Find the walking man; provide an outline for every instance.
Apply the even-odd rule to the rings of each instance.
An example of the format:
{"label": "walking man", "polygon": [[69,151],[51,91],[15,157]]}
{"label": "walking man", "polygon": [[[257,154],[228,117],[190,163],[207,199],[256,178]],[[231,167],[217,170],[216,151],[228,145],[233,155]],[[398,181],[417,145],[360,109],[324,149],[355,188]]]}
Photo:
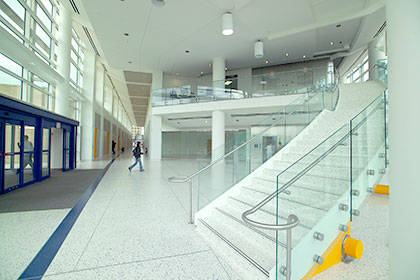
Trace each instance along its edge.
{"label": "walking man", "polygon": [[134,168],[135,167],[138,162],[140,166],[140,172],[143,172],[144,170],[142,164],[141,158],[141,154],[144,154],[141,151],[141,143],[139,142],[137,142],[137,146],[133,149],[133,155],[135,158],[135,163],[128,168],[131,173],[132,168]]}

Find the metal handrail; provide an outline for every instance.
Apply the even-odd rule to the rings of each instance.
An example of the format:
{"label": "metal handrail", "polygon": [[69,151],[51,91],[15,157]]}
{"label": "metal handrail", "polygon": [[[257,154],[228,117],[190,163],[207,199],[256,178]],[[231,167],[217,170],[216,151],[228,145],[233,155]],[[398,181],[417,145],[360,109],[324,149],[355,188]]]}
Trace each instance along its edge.
{"label": "metal handrail", "polygon": [[[268,127],[252,137],[234,149],[224,155],[213,161],[208,165],[197,171],[191,175],[190,176],[182,177],[186,179],[184,179],[184,183],[191,180],[193,178],[204,171],[208,169],[217,163],[231,155],[235,152],[248,144],[258,137],[260,136],[276,125],[282,121],[284,121],[281,117],[280,119],[276,121]],[[306,99],[307,102],[316,96],[317,95],[314,95],[307,100]],[[295,113],[295,111],[291,112],[286,115],[290,115]],[[337,86],[333,89],[337,88],[338,90],[338,86]]]}
{"label": "metal handrail", "polygon": [[[254,226],[266,229],[273,230],[279,230],[275,224],[266,224],[251,220],[247,216],[257,211],[275,197],[285,191],[294,183],[306,174],[310,170],[326,157],[345,141],[350,135],[353,131],[357,129],[366,121],[369,116],[366,116],[363,120],[358,123],[354,128],[352,128],[332,146],[326,151],[291,179],[286,183],[279,189],[275,191],[259,203],[250,209],[245,211],[242,215],[242,219],[247,223]],[[346,125],[344,125],[339,128],[323,141],[296,161],[296,163],[310,154],[320,146],[326,142],[332,136],[342,129]],[[378,96],[361,111],[355,116],[354,116],[350,122],[352,121],[362,113],[382,96]],[[277,175],[277,181],[279,176],[285,172],[295,164],[293,164]],[[283,230],[282,226],[280,230]]]}

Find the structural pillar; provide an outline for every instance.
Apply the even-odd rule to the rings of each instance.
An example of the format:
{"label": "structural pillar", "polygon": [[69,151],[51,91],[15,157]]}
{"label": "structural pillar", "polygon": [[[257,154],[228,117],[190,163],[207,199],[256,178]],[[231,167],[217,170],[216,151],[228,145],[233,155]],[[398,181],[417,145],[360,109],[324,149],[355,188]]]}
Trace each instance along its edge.
{"label": "structural pillar", "polygon": [[390,252],[390,280],[409,279],[418,279],[420,272],[420,268],[418,259],[420,246],[418,236],[420,229],[420,220],[417,216],[420,212],[419,162],[420,152],[420,129],[418,124],[420,97],[419,69],[420,53],[418,49],[420,45],[420,0],[386,0],[388,71],[389,97],[389,111],[390,123],[389,127],[390,155],[390,228],[389,232]]}
{"label": "structural pillar", "polygon": [[213,161],[219,158],[225,154],[225,115],[223,111],[214,111],[212,114],[212,161]]}
{"label": "structural pillar", "polygon": [[220,57],[217,57],[213,59],[212,70],[213,70],[212,75],[213,84],[213,88],[220,88],[224,89],[225,85],[224,83],[225,77],[225,65],[226,63],[224,58]]}
{"label": "structural pillar", "polygon": [[58,114],[69,117],[69,102],[68,102],[70,87],[69,83],[70,79],[71,47],[72,25],[72,19],[71,12],[63,4],[60,8],[59,27],[60,25],[59,31],[57,35],[57,39],[59,43],[58,48],[57,69],[60,75],[64,78],[64,82],[57,84],[57,89],[55,99],[55,109]]}
{"label": "structural pillar", "polygon": [[156,160],[161,159],[162,151],[162,117],[160,116],[155,115],[151,115],[150,128],[150,158]]}
{"label": "structural pillar", "polygon": [[376,68],[373,70],[374,65],[377,64],[379,60],[387,58],[386,57],[385,52],[381,50],[378,46],[379,41],[380,37],[372,41],[368,44],[368,56],[369,68],[374,71],[370,71],[369,76],[369,80],[378,80],[378,69]]}

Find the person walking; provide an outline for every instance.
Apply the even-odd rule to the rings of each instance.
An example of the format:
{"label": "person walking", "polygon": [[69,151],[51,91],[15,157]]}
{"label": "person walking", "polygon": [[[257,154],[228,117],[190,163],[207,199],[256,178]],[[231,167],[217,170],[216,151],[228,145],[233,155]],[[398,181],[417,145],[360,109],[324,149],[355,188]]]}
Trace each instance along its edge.
{"label": "person walking", "polygon": [[116,143],[113,139],[112,141],[112,154],[115,154],[115,149]]}
{"label": "person walking", "polygon": [[138,162],[140,166],[140,172],[143,172],[144,170],[142,165],[141,156],[143,153],[141,151],[141,143],[139,142],[137,142],[137,146],[133,149],[133,155],[135,158],[135,163],[128,167],[128,168],[131,173],[132,168],[134,168],[135,167]]}
{"label": "person walking", "polygon": [[[25,135],[24,138],[24,143],[23,147],[24,151],[24,159],[23,166],[22,170],[26,168],[29,164],[30,168],[31,166],[32,172],[34,172],[33,165],[33,157],[34,147],[32,143],[27,135]],[[22,148],[19,142],[18,145],[18,146],[21,150]],[[19,168],[16,172],[17,175],[19,172]]]}

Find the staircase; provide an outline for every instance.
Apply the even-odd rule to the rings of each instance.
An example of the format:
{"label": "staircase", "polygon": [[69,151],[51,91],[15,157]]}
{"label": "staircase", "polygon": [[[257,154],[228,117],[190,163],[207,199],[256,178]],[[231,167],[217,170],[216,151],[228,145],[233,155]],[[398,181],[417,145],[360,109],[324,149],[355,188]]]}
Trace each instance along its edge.
{"label": "staircase", "polygon": [[[292,231],[292,279],[302,279],[314,263],[314,255],[320,256],[339,233],[339,226],[348,222],[353,214],[349,211],[340,211],[339,204],[351,205],[350,181],[353,185],[353,190],[358,189],[351,210],[355,210],[365,197],[367,188],[380,173],[378,169],[373,180],[367,174],[370,166],[380,160],[380,144],[375,144],[371,136],[379,136],[382,113],[373,110],[371,115],[365,110],[363,114],[356,116],[386,90],[383,85],[374,81],[364,83],[340,85],[340,98],[334,111],[323,110],[313,121],[280,151],[230,189],[195,214],[196,229],[210,244],[217,254],[223,258],[242,279],[286,279],[278,270],[285,265],[286,247],[286,231],[275,231],[254,227],[244,222],[241,216],[247,210],[256,205],[302,171],[308,165],[322,155],[333,145],[349,132],[349,122],[353,117],[353,125],[358,129],[351,138],[352,142],[347,138],[343,141],[324,159],[302,177],[252,215],[252,220],[269,224],[286,223],[288,215],[296,214],[301,222]],[[349,144],[353,149],[351,156],[352,169],[349,168],[350,163]],[[321,233],[323,238],[317,239],[313,237],[315,233]],[[374,131],[378,135],[365,136],[370,131]],[[362,118],[365,113],[367,118]]]}

